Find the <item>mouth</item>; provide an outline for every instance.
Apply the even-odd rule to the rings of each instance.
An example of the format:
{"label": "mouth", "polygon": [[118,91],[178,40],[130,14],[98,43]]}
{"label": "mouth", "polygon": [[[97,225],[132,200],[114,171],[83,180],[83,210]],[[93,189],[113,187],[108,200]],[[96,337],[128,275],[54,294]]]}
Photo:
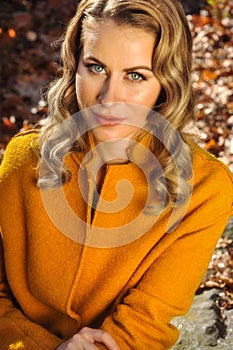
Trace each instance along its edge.
{"label": "mouth", "polygon": [[123,123],[125,119],[123,118],[118,117],[110,115],[107,115],[99,113],[93,112],[94,117],[97,123],[102,126],[111,127],[118,125]]}

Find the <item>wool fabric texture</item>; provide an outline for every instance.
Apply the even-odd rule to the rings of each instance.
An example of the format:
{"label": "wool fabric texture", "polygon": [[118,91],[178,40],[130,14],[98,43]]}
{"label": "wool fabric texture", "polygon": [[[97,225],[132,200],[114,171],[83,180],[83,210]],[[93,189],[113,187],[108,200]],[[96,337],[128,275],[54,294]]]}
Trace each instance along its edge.
{"label": "wool fabric texture", "polygon": [[[192,143],[193,159],[193,189],[191,198],[181,220],[176,221],[180,214],[169,224],[174,209],[169,208],[159,216],[141,216],[147,200],[148,190],[145,175],[139,167],[131,162],[125,164],[108,166],[101,192],[95,211],[90,208],[93,198],[93,179],[88,169],[80,166],[80,155],[74,152],[67,155],[65,161],[72,174],[71,180],[59,189],[39,189],[36,184],[37,178],[37,159],[32,142],[37,136],[37,132],[32,131],[15,136],[9,143],[0,170],[0,220],[1,230],[0,271],[0,350],[55,350],[58,345],[86,326],[103,329],[110,333],[122,350],[167,350],[178,340],[179,332],[170,322],[174,317],[185,314],[190,307],[195,293],[207,268],[217,242],[225,227],[232,212],[233,189],[232,176],[228,168],[213,156]],[[96,344],[101,349],[107,349],[103,344]],[[174,222],[179,222],[169,230]]]}

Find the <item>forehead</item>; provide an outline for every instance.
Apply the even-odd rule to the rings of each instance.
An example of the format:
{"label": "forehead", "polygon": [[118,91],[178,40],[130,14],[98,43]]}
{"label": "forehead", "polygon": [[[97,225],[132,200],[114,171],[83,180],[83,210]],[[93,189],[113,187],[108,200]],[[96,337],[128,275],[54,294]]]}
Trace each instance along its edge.
{"label": "forehead", "polygon": [[83,29],[83,48],[86,53],[92,51],[92,53],[97,52],[104,55],[107,53],[112,55],[117,54],[117,56],[122,55],[125,53],[132,55],[143,55],[147,56],[151,59],[153,52],[155,44],[155,35],[143,29],[129,25],[119,25],[110,19],[105,21],[95,21],[87,22]]}
{"label": "forehead", "polygon": [[145,29],[138,26],[137,27],[133,25],[129,24],[119,24],[113,20],[112,19],[100,20],[95,20],[97,19],[91,17],[87,17],[84,22],[83,25],[82,32],[83,30],[83,37],[87,40],[87,36],[96,34],[96,36],[98,36],[102,35],[106,32],[110,32],[108,31],[115,32],[113,31],[126,32],[131,33],[132,36],[136,35],[140,35],[143,37],[147,36],[147,35],[155,37],[152,33]]}

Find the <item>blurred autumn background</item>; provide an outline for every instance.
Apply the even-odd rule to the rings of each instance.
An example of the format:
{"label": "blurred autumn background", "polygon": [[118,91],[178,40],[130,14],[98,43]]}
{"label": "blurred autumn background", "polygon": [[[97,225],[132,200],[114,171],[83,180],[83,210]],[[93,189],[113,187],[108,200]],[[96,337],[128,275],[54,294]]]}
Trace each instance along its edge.
{"label": "blurred autumn background", "polygon": [[[26,130],[32,128],[46,113],[46,103],[41,96],[41,92],[49,81],[56,77],[59,60],[58,50],[52,43],[62,35],[70,18],[75,12],[77,1],[67,0],[30,1],[24,0],[15,0],[9,1],[1,0],[0,5],[0,144],[0,162],[3,156],[5,148],[11,137],[20,130]],[[196,125],[200,133],[200,145],[222,160],[233,172],[233,77],[233,20],[232,16],[233,6],[233,0],[183,1],[184,6],[191,28],[194,42],[193,55],[193,82],[197,96],[195,109]],[[223,303],[219,308],[233,308],[233,223],[229,222],[228,231],[220,240],[207,274],[200,287],[199,292],[207,288],[218,287],[223,291]]]}

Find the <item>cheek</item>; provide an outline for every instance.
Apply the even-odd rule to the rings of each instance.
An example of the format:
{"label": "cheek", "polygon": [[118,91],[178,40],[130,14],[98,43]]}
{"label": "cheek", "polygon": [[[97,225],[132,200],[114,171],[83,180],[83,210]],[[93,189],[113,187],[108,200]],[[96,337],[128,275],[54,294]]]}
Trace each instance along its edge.
{"label": "cheek", "polygon": [[76,94],[78,105],[82,107],[84,104],[85,106],[85,96],[87,95],[86,92],[85,83],[82,77],[80,77],[77,73],[76,78],[76,84],[75,82]]}
{"label": "cheek", "polygon": [[76,95],[78,103],[82,108],[90,106],[94,104],[96,104],[96,97],[98,93],[98,88],[89,77],[77,74],[76,77],[76,85],[75,83],[76,89]]}
{"label": "cheek", "polygon": [[78,74],[76,74],[75,84],[75,88],[77,97],[79,96],[81,89],[81,85],[80,76],[79,78]]}
{"label": "cheek", "polygon": [[159,96],[161,89],[160,85],[158,85],[153,87],[148,91],[144,94],[144,96],[145,106],[151,109],[154,107]]}
{"label": "cheek", "polygon": [[159,95],[159,91],[153,92],[153,90],[151,90],[148,92],[145,91],[138,94],[137,95],[136,100],[135,98],[135,103],[150,109],[152,109],[156,103],[157,100]]}
{"label": "cheek", "polygon": [[135,103],[150,109],[152,109],[156,103],[157,100],[159,96],[161,90],[161,86],[159,82],[153,82],[153,84],[149,84],[141,88],[135,93],[133,98]]}

